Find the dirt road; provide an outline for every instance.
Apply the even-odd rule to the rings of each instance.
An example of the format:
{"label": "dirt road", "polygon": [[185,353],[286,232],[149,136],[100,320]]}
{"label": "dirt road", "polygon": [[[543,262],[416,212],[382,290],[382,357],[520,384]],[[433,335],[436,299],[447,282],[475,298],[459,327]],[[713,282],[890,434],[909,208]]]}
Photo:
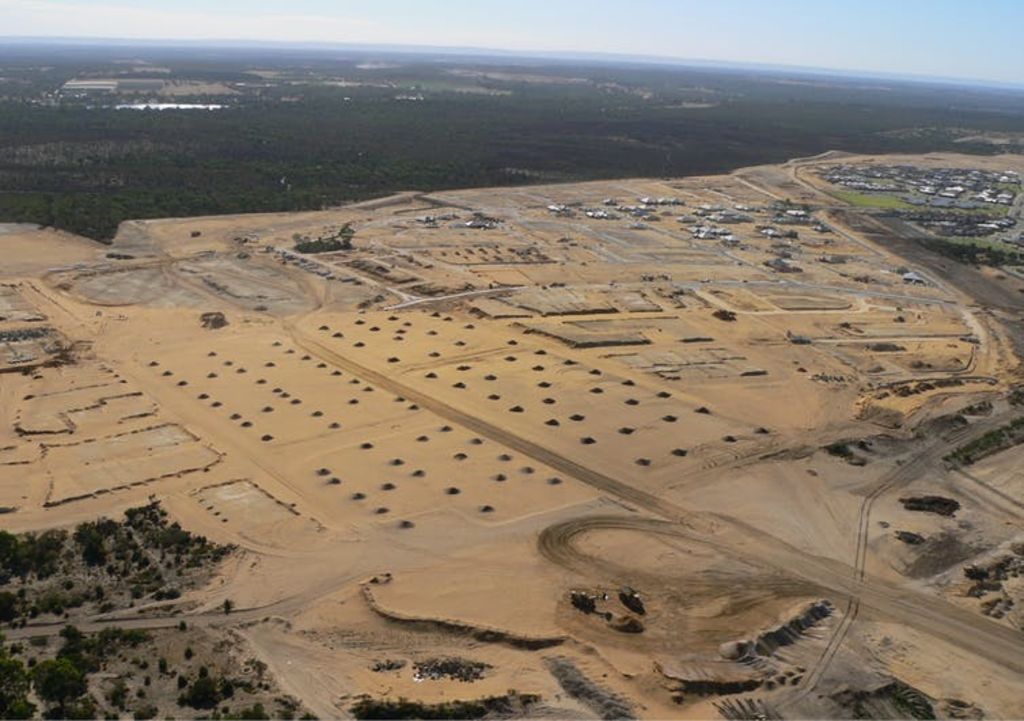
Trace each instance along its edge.
{"label": "dirt road", "polygon": [[[660,517],[665,520],[605,517],[580,519],[559,524],[544,531],[540,539],[540,550],[551,561],[582,571],[598,562],[575,551],[570,543],[576,535],[599,528],[623,528],[683,538],[707,544],[745,560],[754,560],[785,575],[805,580],[837,595],[858,600],[865,608],[934,636],[958,644],[1001,665],[1024,673],[1024,635],[914,590],[903,588],[867,575],[862,567],[867,541],[858,541],[856,566],[807,553],[734,517],[692,511],[586,466],[498,426],[449,405],[394,378],[337,353],[314,340],[292,324],[285,323],[295,343],[305,351],[427,409],[577,479],[617,499]],[[872,495],[915,477],[914,464],[908,464]],[[868,514],[863,512],[859,538],[864,538]]]}
{"label": "dirt road", "polygon": [[[832,591],[857,598],[863,608],[957,646],[1019,673],[1024,673],[1024,635],[941,600],[876,579],[859,580],[852,577],[844,565],[793,549],[786,572]],[[582,553],[575,548],[573,541],[585,533],[601,530],[630,530],[702,542],[702,538],[678,524],[666,521],[616,516],[597,516],[567,521],[550,527],[543,532],[539,541],[540,550],[546,558],[565,567],[584,571],[597,565],[608,570],[610,563]],[[777,562],[784,562],[785,552],[776,547],[758,555],[760,560],[767,555]],[[621,568],[622,578],[629,578],[629,569]],[[781,543],[772,538],[774,547]]]}

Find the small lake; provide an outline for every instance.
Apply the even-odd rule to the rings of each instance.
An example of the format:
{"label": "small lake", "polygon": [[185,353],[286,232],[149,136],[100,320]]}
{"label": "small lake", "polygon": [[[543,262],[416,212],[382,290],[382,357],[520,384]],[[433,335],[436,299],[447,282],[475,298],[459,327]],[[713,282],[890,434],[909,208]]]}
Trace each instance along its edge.
{"label": "small lake", "polygon": [[131,110],[217,110],[222,109],[227,106],[220,104],[201,104],[179,103],[134,103],[130,104],[117,104],[114,109],[122,110],[126,109]]}

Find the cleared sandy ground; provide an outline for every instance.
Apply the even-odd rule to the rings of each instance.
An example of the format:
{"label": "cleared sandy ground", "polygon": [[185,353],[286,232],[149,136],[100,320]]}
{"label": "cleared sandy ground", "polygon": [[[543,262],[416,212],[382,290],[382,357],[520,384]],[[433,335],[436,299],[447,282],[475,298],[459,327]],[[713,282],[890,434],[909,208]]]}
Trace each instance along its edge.
{"label": "cleared sandy ground", "polygon": [[[110,248],[49,231],[15,228],[0,235],[5,254],[0,330],[46,325],[70,351],[71,363],[40,365],[9,354],[0,381],[0,521],[11,531],[39,530],[109,515],[156,496],[184,527],[240,548],[212,585],[184,599],[195,623],[234,627],[287,690],[321,716],[343,715],[360,694],[433,703],[516,692],[541,694],[539,714],[701,718],[755,711],[789,718],[849,715],[848,690],[872,693],[897,679],[927,695],[943,714],[963,703],[996,718],[1013,716],[1024,693],[1024,644],[1016,614],[993,619],[961,587],[963,565],[1016,539],[1022,513],[1017,450],[989,458],[966,480],[940,462],[948,449],[1005,421],[1013,411],[1000,397],[1020,375],[1001,323],[946,284],[907,285],[897,270],[906,262],[844,228],[800,225],[782,249],[758,227],[772,224],[774,199],[831,204],[784,167],[673,181],[640,180],[415,195],[317,213],[137,221],[126,224]],[[287,254],[294,233],[318,235],[350,221],[356,248],[297,261]],[[415,663],[452,656],[489,665],[473,682],[417,677]],[[911,493],[958,498],[962,507],[953,519],[906,510],[898,500]],[[738,205],[749,219],[726,226],[733,239],[695,237],[689,228]],[[642,197],[670,199],[644,219],[588,217],[586,210],[638,205]],[[911,429],[989,399],[991,412],[915,435]],[[780,273],[763,264],[783,249],[804,272]],[[1021,159],[941,157],[920,162],[1007,165]],[[618,598],[625,584],[640,594],[643,615]],[[572,591],[591,595],[597,614],[574,609]],[[475,211],[498,222],[489,231],[465,227]],[[760,651],[738,660],[734,641],[760,641]],[[225,327],[203,328],[200,314],[223,312]],[[929,537],[920,548],[897,539],[896,530]],[[849,458],[821,450],[837,441],[853,448]],[[134,624],[167,625],[156,613],[136,615]],[[226,598],[238,609],[229,618],[216,611]],[[406,664],[373,671],[386,659]]]}

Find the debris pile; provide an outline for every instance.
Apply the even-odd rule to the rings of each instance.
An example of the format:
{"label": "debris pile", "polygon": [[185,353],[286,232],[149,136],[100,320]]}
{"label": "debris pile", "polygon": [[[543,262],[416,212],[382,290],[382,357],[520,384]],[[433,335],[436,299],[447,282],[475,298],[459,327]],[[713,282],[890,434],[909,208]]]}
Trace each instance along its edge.
{"label": "debris pile", "polygon": [[229,324],[223,312],[205,312],[200,315],[200,322],[203,328],[214,330],[222,328]]}
{"label": "debris pile", "polygon": [[464,682],[473,682],[483,678],[487,670],[492,668],[491,664],[455,657],[445,657],[428,659],[414,663],[414,679],[418,681],[427,680],[440,680],[449,679]]}
{"label": "debris pile", "polygon": [[948,517],[952,517],[961,507],[960,503],[956,500],[936,495],[926,495],[922,496],[904,497],[898,499],[906,510],[913,511],[934,513],[940,515]]}
{"label": "debris pile", "polygon": [[746,661],[756,656],[766,657],[771,655],[779,648],[791,645],[801,638],[806,631],[832,615],[834,608],[830,601],[823,599],[810,604],[795,616],[783,624],[763,632],[753,639],[745,639],[722,644],[719,648],[720,655],[727,660]]}
{"label": "debris pile", "polygon": [[619,592],[619,600],[628,609],[639,615],[645,615],[646,611],[643,601],[636,591],[632,588],[628,586],[624,586]]}

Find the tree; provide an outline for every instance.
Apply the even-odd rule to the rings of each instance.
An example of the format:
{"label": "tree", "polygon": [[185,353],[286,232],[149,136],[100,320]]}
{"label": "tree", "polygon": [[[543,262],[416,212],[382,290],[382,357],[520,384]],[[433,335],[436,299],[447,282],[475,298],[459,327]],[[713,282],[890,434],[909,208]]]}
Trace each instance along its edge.
{"label": "tree", "polygon": [[217,682],[212,678],[208,676],[204,676],[197,679],[192,683],[187,692],[180,697],[179,702],[197,709],[207,709],[215,707],[220,700],[220,696]]}
{"label": "tree", "polygon": [[347,222],[338,232],[337,236],[342,242],[342,250],[352,250],[352,239],[355,235],[355,231],[352,227],[351,222]]}
{"label": "tree", "polygon": [[86,682],[84,673],[68,658],[59,658],[54,660],[47,660],[38,664],[33,671],[32,677],[35,690],[43,700],[57,704],[59,712],[61,717],[66,717],[67,704],[83,695],[86,690]]}
{"label": "tree", "polygon": [[74,536],[76,542],[81,546],[83,559],[90,566],[103,566],[107,560],[107,556],[101,524],[97,523],[83,523],[78,526]]}
{"label": "tree", "polygon": [[61,630],[60,635],[64,640],[63,644],[58,654],[58,658],[67,660],[77,669],[84,673],[99,670],[99,660],[96,655],[97,648],[95,643],[90,643],[84,634],[74,626],[69,624]]}
{"label": "tree", "polygon": [[20,546],[18,538],[14,535],[6,531],[0,530],[0,583],[6,583],[11,576],[17,575],[21,575],[21,571]]}
{"label": "tree", "polygon": [[29,688],[29,678],[21,661],[8,656],[6,650],[2,646],[3,639],[0,635],[0,718],[7,719],[21,719],[30,718],[34,715],[35,707],[26,699]]}
{"label": "tree", "polygon": [[18,609],[19,605],[17,595],[8,591],[4,591],[0,593],[0,622],[8,622],[14,620],[18,615]]}

